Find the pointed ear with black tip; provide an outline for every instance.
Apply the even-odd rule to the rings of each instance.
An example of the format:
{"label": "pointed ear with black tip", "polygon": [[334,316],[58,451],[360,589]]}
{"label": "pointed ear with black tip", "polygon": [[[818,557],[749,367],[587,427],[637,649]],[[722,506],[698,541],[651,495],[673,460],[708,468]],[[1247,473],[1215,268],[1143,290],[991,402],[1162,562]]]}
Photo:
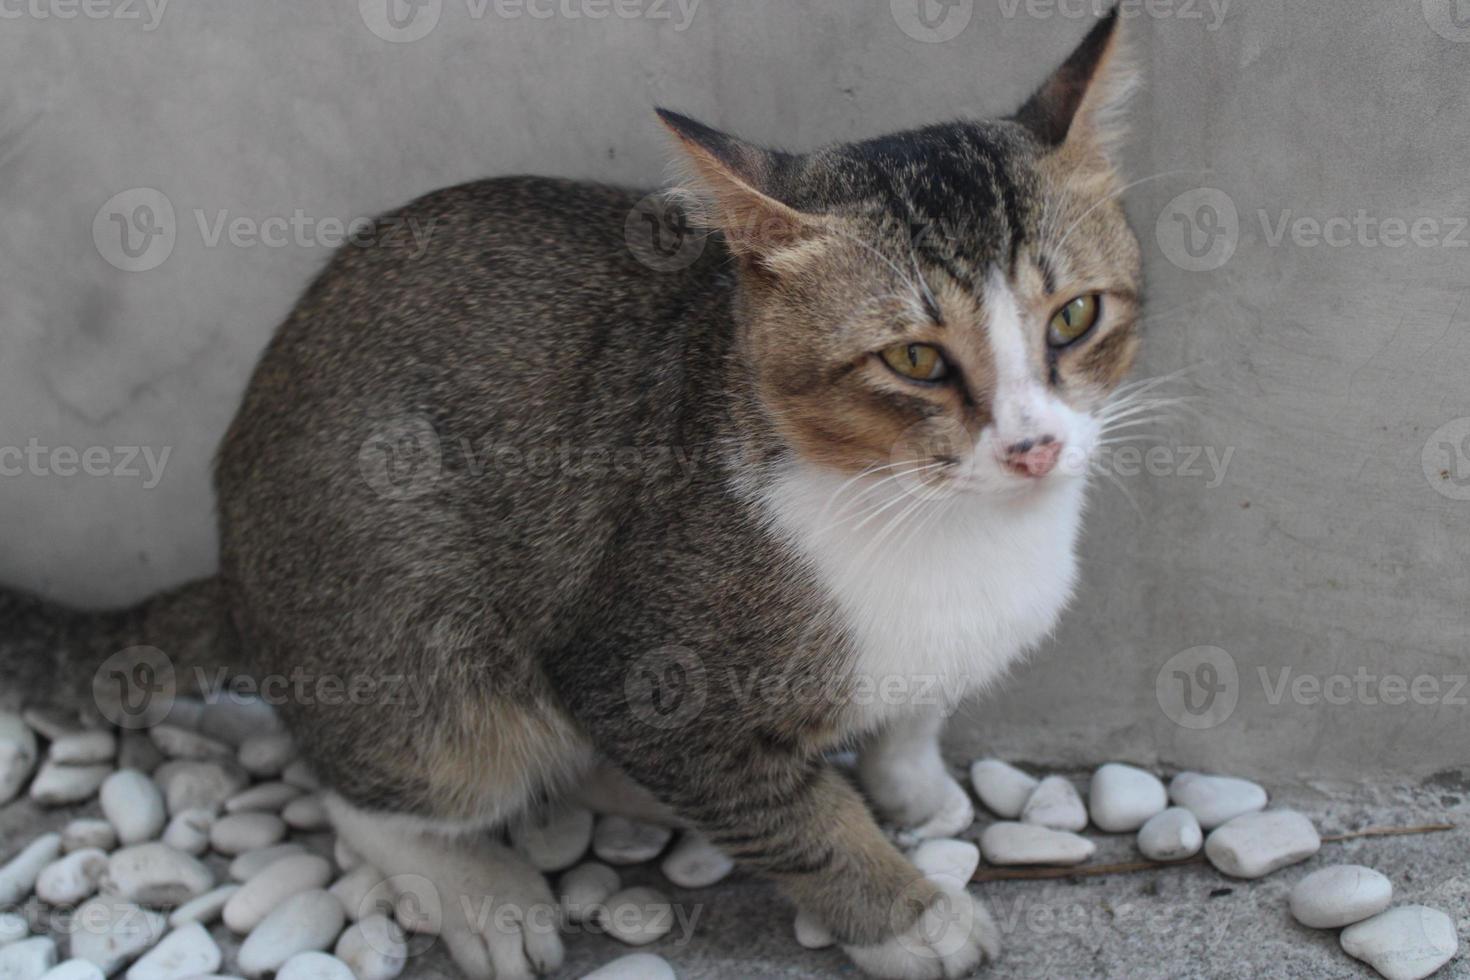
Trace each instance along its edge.
{"label": "pointed ear with black tip", "polygon": [[1141,78],[1127,51],[1117,6],[1098,22],[1069,57],[1017,112],[1015,118],[1043,143],[1053,147],[1068,146],[1099,155],[1110,164],[1115,164],[1118,147],[1126,133],[1120,113]]}
{"label": "pointed ear with black tip", "polygon": [[822,224],[820,216],[798,211],[771,196],[768,190],[777,168],[790,160],[786,155],[767,150],[721,132],[685,116],[661,108],[656,110],[660,119],[678,140],[700,196],[709,203],[707,223],[721,231],[735,255],[768,259],[817,235]]}

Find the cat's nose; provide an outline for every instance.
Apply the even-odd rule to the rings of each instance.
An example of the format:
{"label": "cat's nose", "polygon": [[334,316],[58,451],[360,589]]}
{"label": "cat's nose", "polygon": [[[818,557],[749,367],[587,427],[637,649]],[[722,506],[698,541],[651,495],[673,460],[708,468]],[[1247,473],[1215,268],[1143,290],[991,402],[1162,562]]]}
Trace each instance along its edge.
{"label": "cat's nose", "polygon": [[1003,461],[1005,467],[1018,475],[1035,478],[1044,477],[1054,470],[1061,456],[1062,446],[1053,436],[1046,435],[1033,439],[1025,439],[1008,446]]}

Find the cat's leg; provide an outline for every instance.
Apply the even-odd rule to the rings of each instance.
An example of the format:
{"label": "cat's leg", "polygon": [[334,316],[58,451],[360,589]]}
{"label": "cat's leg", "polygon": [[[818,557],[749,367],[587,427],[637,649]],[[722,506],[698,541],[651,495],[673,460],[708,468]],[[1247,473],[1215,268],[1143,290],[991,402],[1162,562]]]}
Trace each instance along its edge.
{"label": "cat's leg", "polygon": [[826,760],[783,750],[766,741],[761,748],[727,739],[710,744],[690,737],[668,752],[633,755],[621,760],[635,778],[656,790],[680,814],[747,870],[776,881],[802,910],[827,926],[852,959],[872,977],[937,979],[967,976],[986,958],[998,955],[998,932],[985,909],[958,881],[925,878],[884,835],[860,793]]}
{"label": "cat's leg", "polygon": [[473,980],[525,980],[558,969],[563,959],[557,904],[543,876],[515,851],[494,839],[488,830],[468,828],[455,833],[413,817],[365,811],[331,794],[326,803],[337,832],[348,844],[387,876],[391,888],[411,894],[418,914],[424,917],[423,931],[438,932],[456,963]]}
{"label": "cat's leg", "polygon": [[879,813],[900,828],[900,841],[906,843],[934,837],[954,837],[972,824],[975,814],[968,794],[946,769],[938,742],[946,718],[937,708],[916,709],[893,718],[860,752],[858,772],[864,790]]}

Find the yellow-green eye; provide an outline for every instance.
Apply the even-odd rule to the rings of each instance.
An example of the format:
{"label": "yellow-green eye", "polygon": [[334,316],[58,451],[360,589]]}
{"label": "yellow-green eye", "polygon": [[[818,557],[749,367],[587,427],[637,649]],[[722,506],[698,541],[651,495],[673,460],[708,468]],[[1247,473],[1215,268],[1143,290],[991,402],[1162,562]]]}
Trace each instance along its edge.
{"label": "yellow-green eye", "polygon": [[942,379],[948,374],[949,368],[939,349],[930,344],[898,344],[885,349],[880,354],[885,363],[895,372],[906,378],[919,381],[937,381]]}
{"label": "yellow-green eye", "polygon": [[1051,320],[1048,331],[1048,344],[1055,348],[1065,347],[1077,341],[1091,330],[1098,320],[1101,307],[1101,298],[1096,294],[1090,294],[1076,298],[1058,310]]}

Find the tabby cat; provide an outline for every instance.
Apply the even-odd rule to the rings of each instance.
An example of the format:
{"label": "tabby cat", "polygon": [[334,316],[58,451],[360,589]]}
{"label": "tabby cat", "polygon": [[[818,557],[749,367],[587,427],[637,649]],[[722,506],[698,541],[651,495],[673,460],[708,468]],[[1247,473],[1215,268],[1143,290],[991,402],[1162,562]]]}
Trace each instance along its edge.
{"label": "tabby cat", "polygon": [[[334,678],[347,685],[403,676],[416,698],[289,697],[279,708],[329,791],[329,810],[343,839],[389,875],[423,876],[442,905],[435,927],[468,977],[508,979],[554,971],[564,957],[548,885],[501,833],[573,799],[696,828],[748,870],[773,880],[871,976],[961,977],[998,952],[998,931],[978,901],[955,882],[923,877],[896,844],[959,832],[974,814],[937,748],[943,718],[962,694],[988,686],[1052,629],[1072,590],[1088,463],[1136,347],[1141,254],[1118,202],[1115,113],[1134,77],[1121,54],[1116,13],[1101,20],[1064,64],[1010,119],[954,122],[804,153],[772,152],[664,110],[696,194],[650,212],[641,192],[533,176],[487,180],[430,194],[392,215],[372,247],[345,247],[307,290],[266,350],[217,457],[220,573],[122,613],[84,615],[12,591],[3,600],[11,632],[4,679],[39,691],[55,675],[88,692],[100,659],[127,645],[154,645],[182,672],[223,665],[250,677]],[[669,262],[671,233],[685,225],[708,229],[679,260]],[[859,748],[855,779],[828,760],[841,747]],[[424,251],[407,227],[433,229]]]}

